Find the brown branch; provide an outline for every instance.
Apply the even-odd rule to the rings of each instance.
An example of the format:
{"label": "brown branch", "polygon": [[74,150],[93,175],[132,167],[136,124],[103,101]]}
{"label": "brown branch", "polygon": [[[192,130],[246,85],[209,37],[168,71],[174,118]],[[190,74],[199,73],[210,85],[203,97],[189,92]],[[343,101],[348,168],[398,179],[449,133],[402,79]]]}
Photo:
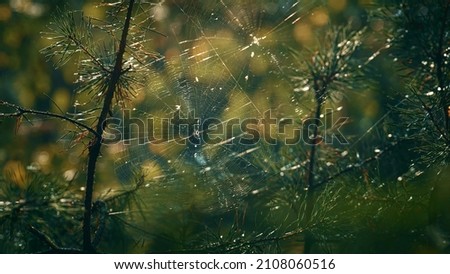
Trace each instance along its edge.
{"label": "brown branch", "polygon": [[[125,21],[119,46],[116,55],[115,65],[106,91],[102,109],[99,118],[96,128],[96,130],[101,137],[106,126],[106,120],[109,112],[110,112],[115,91],[119,82],[122,72],[123,61],[132,14],[133,7],[135,2],[134,0],[130,0],[128,7]],[[94,248],[92,244],[91,235],[92,204],[97,160],[100,154],[100,150],[102,145],[102,139],[99,138],[94,139],[89,148],[89,153],[87,169],[87,175],[85,193],[84,208],[83,231],[83,250],[86,252],[93,252]]]}
{"label": "brown branch", "polygon": [[63,115],[58,114],[46,111],[41,111],[29,109],[24,108],[8,102],[2,101],[0,99],[0,105],[3,105],[14,109],[18,112],[10,113],[0,113],[0,117],[14,117],[19,118],[24,116],[24,114],[29,114],[57,118],[71,123],[92,133],[95,137],[99,138],[101,135],[98,134],[95,130],[88,126],[76,120]]}

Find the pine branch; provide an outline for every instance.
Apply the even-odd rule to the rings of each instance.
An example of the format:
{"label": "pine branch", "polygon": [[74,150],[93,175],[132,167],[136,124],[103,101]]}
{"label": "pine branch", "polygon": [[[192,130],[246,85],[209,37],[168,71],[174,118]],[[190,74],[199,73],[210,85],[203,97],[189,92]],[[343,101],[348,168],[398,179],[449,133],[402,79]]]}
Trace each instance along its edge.
{"label": "pine branch", "polygon": [[437,132],[439,132],[446,143],[448,145],[450,145],[450,140],[449,140],[447,135],[446,132],[442,131],[442,128],[440,127],[438,122],[430,107],[424,102],[420,96],[415,90],[411,89],[413,91],[412,92],[419,101],[421,103],[422,107],[428,115],[429,119],[431,121]]}
{"label": "pine branch", "polygon": [[365,159],[359,163],[358,164],[350,165],[340,171],[336,173],[331,175],[323,180],[317,183],[313,188],[317,188],[324,185],[337,178],[354,170],[366,165],[374,161],[379,160],[382,156],[396,147],[402,142],[398,141],[393,143],[387,147],[377,154]]}
{"label": "pine branch", "polygon": [[[102,108],[96,128],[96,132],[102,137],[104,130],[106,127],[106,123],[107,117],[110,112],[115,92],[121,76],[123,72],[123,61],[127,40],[133,8],[135,2],[134,0],[130,0],[127,11],[125,22],[122,30],[122,34],[119,46],[116,55],[115,65],[111,75],[110,81],[107,88]],[[92,244],[91,235],[92,203],[94,187],[96,167],[97,160],[100,154],[100,150],[102,145],[102,138],[96,138],[89,147],[89,151],[85,195],[84,207],[83,232],[83,250],[86,252],[93,252],[94,248]]]}
{"label": "pine branch", "polygon": [[112,71],[107,68],[95,57],[93,53],[92,54],[86,46],[85,46],[78,40],[73,36],[69,35],[67,38],[78,46],[81,51],[85,53],[91,60],[94,63],[101,68],[104,72],[108,73],[112,73]]}
{"label": "pine branch", "polygon": [[450,119],[449,110],[450,106],[448,100],[448,92],[445,81],[446,77],[444,70],[445,62],[444,57],[443,59],[444,54],[445,38],[448,31],[447,27],[447,23],[449,12],[450,1],[447,1],[444,11],[442,22],[442,27],[440,31],[437,51],[436,54],[436,70],[438,85],[441,89],[440,94],[441,98],[441,106],[443,110],[445,129],[446,135],[450,133]]}
{"label": "pine branch", "polygon": [[268,244],[285,240],[300,235],[305,232],[304,228],[291,231],[287,232],[280,236],[276,237],[267,237],[254,240],[245,241],[237,243],[229,244],[231,243],[225,243],[211,247],[195,249],[189,249],[175,250],[167,251],[167,253],[204,253],[213,252],[219,250],[225,250],[225,252],[233,252],[241,250],[242,248],[260,245],[263,244]]}

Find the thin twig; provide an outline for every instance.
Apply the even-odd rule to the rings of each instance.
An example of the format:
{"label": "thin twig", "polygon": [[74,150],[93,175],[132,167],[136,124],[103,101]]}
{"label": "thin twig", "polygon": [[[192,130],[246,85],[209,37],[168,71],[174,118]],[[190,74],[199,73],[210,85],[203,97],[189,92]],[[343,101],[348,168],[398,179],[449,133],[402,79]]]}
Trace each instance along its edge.
{"label": "thin twig", "polygon": [[29,109],[24,108],[14,104],[0,100],[0,105],[3,105],[14,109],[18,112],[10,113],[0,113],[0,117],[14,117],[19,118],[24,116],[24,114],[29,114],[57,118],[71,123],[92,133],[95,137],[99,138],[102,136],[95,131],[95,130],[88,126],[76,120],[66,116],[46,111],[41,111]]}
{"label": "thin twig", "polygon": [[105,72],[107,73],[111,73],[111,70],[108,69],[96,58],[95,57],[81,42],[76,39],[71,35],[70,34],[67,38],[71,41],[75,43],[87,56],[96,64]]}
{"label": "thin twig", "polygon": [[82,250],[73,248],[62,248],[60,247],[50,239],[50,237],[41,231],[37,229],[33,226],[29,225],[27,229],[41,241],[46,244],[50,247],[50,250],[48,250],[42,253],[51,254],[76,254],[83,253]]}

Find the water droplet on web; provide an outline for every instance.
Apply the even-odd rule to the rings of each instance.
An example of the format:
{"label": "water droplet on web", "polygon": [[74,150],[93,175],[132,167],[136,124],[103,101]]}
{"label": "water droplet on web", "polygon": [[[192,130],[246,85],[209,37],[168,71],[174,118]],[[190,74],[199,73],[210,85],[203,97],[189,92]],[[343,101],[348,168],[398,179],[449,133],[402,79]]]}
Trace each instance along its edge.
{"label": "water droplet on web", "polygon": [[260,190],[253,190],[251,193],[254,195],[258,194],[259,192],[260,194]]}
{"label": "water droplet on web", "polygon": [[403,177],[399,176],[397,179],[397,181],[401,182],[402,180],[403,182]]}
{"label": "water droplet on web", "polygon": [[347,156],[349,152],[348,151],[344,151],[342,152],[341,153],[342,158],[343,157]]}

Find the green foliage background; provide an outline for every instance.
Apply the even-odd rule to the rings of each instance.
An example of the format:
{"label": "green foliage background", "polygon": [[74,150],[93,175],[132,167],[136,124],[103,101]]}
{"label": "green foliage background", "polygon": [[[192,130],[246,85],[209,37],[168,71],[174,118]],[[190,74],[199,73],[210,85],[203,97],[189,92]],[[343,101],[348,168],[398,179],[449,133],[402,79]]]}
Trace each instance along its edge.
{"label": "green foliage background", "polygon": [[[314,195],[315,203],[311,218],[305,217],[307,190],[298,191],[297,184],[304,179],[304,174],[291,168],[308,154],[309,146],[267,146],[249,155],[247,159],[258,169],[267,170],[270,175],[245,177],[244,183],[236,183],[239,165],[203,177],[187,164],[176,165],[177,172],[193,169],[192,175],[175,175],[159,181],[154,179],[167,171],[152,158],[137,162],[145,168],[144,175],[114,169],[120,155],[118,146],[104,147],[97,169],[95,198],[107,202],[109,214],[98,250],[109,253],[178,252],[254,253],[269,252],[299,253],[304,251],[305,231],[312,232],[316,241],[312,252],[357,253],[448,253],[450,224],[448,144],[433,147],[434,140],[422,141],[432,132],[425,123],[421,134],[421,106],[416,101],[404,102],[405,96],[418,86],[410,76],[416,71],[415,79],[419,82],[424,73],[414,61],[421,59],[422,52],[410,51],[410,44],[417,36],[405,38],[396,32],[404,29],[426,31],[399,17],[385,12],[383,4],[367,0],[307,1],[296,9],[300,18],[298,23],[275,29],[256,55],[264,56],[259,63],[239,50],[239,44],[247,43],[245,30],[212,21],[210,11],[217,1],[186,1],[169,2],[161,12],[169,12],[150,26],[153,31],[147,44],[149,55],[161,55],[172,61],[173,68],[162,71],[153,69],[143,88],[127,107],[136,108],[143,117],[168,111],[149,94],[159,96],[170,105],[179,104],[176,96],[162,96],[182,65],[183,46],[192,49],[206,45],[194,39],[204,34],[217,33],[230,39],[217,41],[221,63],[189,64],[189,77],[201,76],[214,83],[222,75],[229,78],[246,70],[253,76],[249,83],[235,79],[258,109],[272,109],[278,117],[298,117],[299,121],[313,115],[314,99],[311,94],[294,91],[304,89],[309,70],[307,62],[314,65],[314,53],[327,52],[329,39],[340,25],[350,25],[350,29],[366,28],[361,47],[355,54],[366,66],[352,70],[349,78],[336,83],[326,107],[351,118],[343,130],[351,145],[323,147],[318,156],[317,171],[320,181],[352,165],[356,167],[326,182]],[[77,246],[81,240],[82,203],[88,140],[80,131],[64,122],[44,117],[30,117],[31,121],[10,119],[0,119],[0,253],[42,252],[42,243],[29,228],[31,224],[63,246]],[[103,8],[96,8],[97,1],[40,1],[12,1],[0,3],[0,100],[33,109],[64,113],[73,113],[94,108],[98,101],[89,94],[75,92],[80,87],[76,83],[78,68],[75,59],[57,69],[39,52],[53,42],[46,39],[47,26],[59,16],[58,10],[83,10],[85,15],[107,20]],[[263,26],[249,19],[249,32],[273,27],[281,21],[277,15],[265,18]],[[223,159],[234,159],[233,151],[211,151],[212,165],[225,166]],[[227,102],[235,115],[245,117],[250,111],[238,109],[240,100]],[[179,149],[172,150],[159,150],[165,160],[177,159]],[[228,12],[249,2],[236,0],[234,6],[215,16],[226,18]],[[95,115],[85,115],[85,124],[94,125]],[[278,63],[271,63],[267,49],[277,56]],[[432,161],[440,150],[445,152],[438,162]],[[418,5],[430,8],[431,2],[419,1]],[[366,164],[357,165],[377,154],[381,154]],[[288,7],[295,1],[286,1]],[[195,19],[188,21],[186,14]]]}

